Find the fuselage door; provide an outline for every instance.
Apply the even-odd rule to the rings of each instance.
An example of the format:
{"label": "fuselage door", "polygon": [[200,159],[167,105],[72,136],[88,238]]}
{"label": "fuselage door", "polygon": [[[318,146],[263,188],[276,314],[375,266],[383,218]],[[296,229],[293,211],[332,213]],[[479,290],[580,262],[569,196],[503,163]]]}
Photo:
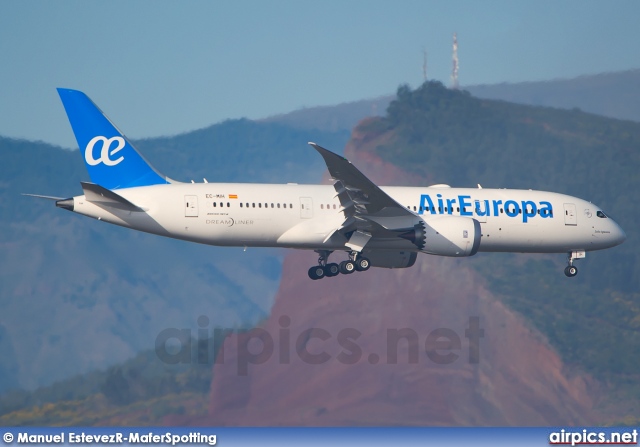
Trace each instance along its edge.
{"label": "fuselage door", "polygon": [[197,196],[193,195],[184,195],[185,209],[185,217],[198,217],[198,203]]}
{"label": "fuselage door", "polygon": [[565,220],[565,225],[577,225],[577,221],[576,206],[575,204],[567,203],[564,204]]}
{"label": "fuselage door", "polygon": [[300,216],[307,219],[313,217],[313,215],[312,198],[308,197],[301,197],[300,200],[301,212]]}

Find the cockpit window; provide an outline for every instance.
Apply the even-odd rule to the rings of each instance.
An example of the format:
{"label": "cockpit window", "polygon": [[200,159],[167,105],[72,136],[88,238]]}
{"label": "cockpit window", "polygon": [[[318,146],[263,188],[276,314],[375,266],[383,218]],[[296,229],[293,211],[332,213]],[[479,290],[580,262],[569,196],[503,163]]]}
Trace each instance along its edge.
{"label": "cockpit window", "polygon": [[596,217],[603,218],[607,218],[608,216],[602,211],[597,211],[596,215],[598,216]]}

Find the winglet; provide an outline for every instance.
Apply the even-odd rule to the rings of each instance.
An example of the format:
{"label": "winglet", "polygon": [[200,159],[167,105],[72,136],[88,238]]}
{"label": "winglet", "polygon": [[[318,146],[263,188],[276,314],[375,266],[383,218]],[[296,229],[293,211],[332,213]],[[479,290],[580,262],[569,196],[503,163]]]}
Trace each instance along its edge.
{"label": "winglet", "polygon": [[324,148],[313,142],[308,142],[308,144],[318,151],[323,157],[328,164],[332,158],[334,159],[336,158],[343,161],[347,161],[350,165],[351,163],[346,158]]}

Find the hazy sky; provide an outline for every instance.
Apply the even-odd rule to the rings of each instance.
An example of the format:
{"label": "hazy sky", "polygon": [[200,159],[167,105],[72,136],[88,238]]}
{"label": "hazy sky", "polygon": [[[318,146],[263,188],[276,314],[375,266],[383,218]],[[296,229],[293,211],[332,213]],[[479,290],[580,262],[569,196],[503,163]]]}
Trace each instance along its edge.
{"label": "hazy sky", "polygon": [[539,0],[523,1],[354,1],[155,1],[3,1],[0,5],[0,135],[47,141],[67,147],[77,147],[55,87],[83,89],[127,135],[135,138],[174,134],[203,127],[230,118],[260,118],[301,108],[370,98],[395,92],[398,85],[407,83],[414,87],[422,82],[423,47],[428,51],[428,77],[450,84],[452,32],[458,32],[460,68],[459,77],[461,85],[541,80],[640,68],[640,1]]}

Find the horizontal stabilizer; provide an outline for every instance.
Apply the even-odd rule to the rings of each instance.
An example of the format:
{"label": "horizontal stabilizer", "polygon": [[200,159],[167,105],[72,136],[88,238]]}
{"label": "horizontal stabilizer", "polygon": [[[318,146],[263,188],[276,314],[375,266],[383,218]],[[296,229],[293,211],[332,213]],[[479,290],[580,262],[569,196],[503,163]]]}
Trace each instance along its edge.
{"label": "horizontal stabilizer", "polygon": [[82,187],[87,201],[103,206],[129,211],[141,212],[145,210],[137,206],[118,194],[97,184],[85,182],[81,182]]}
{"label": "horizontal stabilizer", "polygon": [[54,200],[56,201],[65,199],[62,197],[58,197],[42,195],[30,194],[26,193],[22,193],[23,196],[27,196],[45,199],[50,200]]}

